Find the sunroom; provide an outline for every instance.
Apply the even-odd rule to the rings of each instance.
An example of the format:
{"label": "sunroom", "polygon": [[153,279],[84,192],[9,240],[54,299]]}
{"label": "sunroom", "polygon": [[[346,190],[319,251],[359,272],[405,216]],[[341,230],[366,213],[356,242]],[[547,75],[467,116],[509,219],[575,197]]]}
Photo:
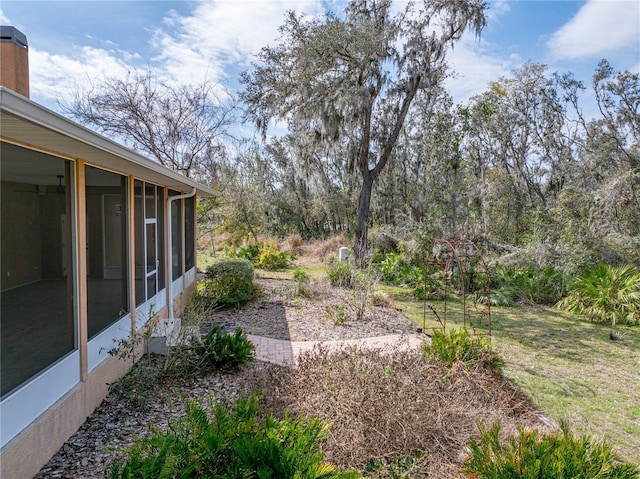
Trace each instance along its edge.
{"label": "sunroom", "polygon": [[1,222],[0,295],[1,312],[0,335],[1,374],[0,429],[2,476],[25,477],[35,473],[87,417],[106,395],[108,384],[125,373],[129,365],[108,354],[118,341],[144,326],[152,317],[178,316],[195,285],[196,262],[195,243],[196,197],[215,195],[212,190],[88,130],[4,87],[0,87]]}

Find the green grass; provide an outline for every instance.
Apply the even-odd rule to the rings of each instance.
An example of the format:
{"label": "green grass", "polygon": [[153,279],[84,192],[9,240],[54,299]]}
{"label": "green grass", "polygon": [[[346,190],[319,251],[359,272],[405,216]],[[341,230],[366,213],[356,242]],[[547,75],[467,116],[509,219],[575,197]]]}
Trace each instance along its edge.
{"label": "green grass", "polygon": [[[532,306],[515,306],[510,307],[492,307],[492,342],[505,359],[505,376],[531,397],[536,407],[555,420],[566,419],[573,429],[600,439],[606,438],[622,456],[631,461],[640,463],[640,328],[615,327],[625,335],[622,341],[609,340],[610,326],[590,323],[574,315],[552,308]],[[423,301],[417,301],[404,289],[392,287],[384,287],[404,314],[423,327]],[[448,314],[447,328],[461,326],[460,301],[454,299],[447,302],[452,314]],[[431,313],[427,313],[426,331],[438,326]],[[486,324],[477,328],[486,331]]]}

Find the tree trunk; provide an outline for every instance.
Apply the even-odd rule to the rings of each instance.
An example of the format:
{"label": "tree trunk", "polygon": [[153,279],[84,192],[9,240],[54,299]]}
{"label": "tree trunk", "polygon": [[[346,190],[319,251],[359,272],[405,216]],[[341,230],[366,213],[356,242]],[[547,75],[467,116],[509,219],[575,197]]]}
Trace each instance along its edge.
{"label": "tree trunk", "polygon": [[369,222],[370,206],[374,177],[370,174],[364,174],[362,188],[359,196],[357,208],[357,218],[354,245],[354,256],[355,260],[359,265],[363,264],[367,249],[368,224]]}

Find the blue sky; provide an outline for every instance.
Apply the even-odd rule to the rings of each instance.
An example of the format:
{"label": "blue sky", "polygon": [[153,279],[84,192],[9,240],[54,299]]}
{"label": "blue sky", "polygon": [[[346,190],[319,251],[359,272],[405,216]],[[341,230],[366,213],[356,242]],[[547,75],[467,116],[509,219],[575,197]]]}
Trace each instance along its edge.
{"label": "blue sky", "polygon": [[[208,80],[221,83],[233,90],[238,87],[238,73],[248,67],[254,54],[263,46],[274,42],[286,11],[290,9],[312,16],[320,15],[329,7],[339,12],[341,3],[335,0],[241,0],[171,1],[167,0],[101,1],[56,1],[2,0],[0,12],[2,24],[15,26],[27,36],[30,49],[31,99],[57,111],[56,100],[68,101],[76,88],[100,78],[103,74],[123,76],[136,69],[144,71],[149,65],[166,77],[185,82]],[[640,72],[640,0],[513,0],[490,2],[488,22],[479,42],[473,35],[463,38],[450,54],[450,62],[459,76],[449,81],[448,86],[456,101],[463,102],[486,89],[489,82],[510,74],[512,70],[528,60],[547,64],[550,71],[571,72],[588,84],[599,60],[606,57],[615,69]]]}

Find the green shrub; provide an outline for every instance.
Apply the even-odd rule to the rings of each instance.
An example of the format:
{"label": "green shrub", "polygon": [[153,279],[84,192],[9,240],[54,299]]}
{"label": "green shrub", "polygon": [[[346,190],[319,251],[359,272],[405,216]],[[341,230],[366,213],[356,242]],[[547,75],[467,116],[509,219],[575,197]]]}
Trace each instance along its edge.
{"label": "green shrub", "polygon": [[258,268],[269,270],[277,270],[289,268],[291,260],[295,258],[290,254],[281,250],[273,244],[266,242],[262,242],[247,245],[239,248],[229,256],[233,257],[242,258],[252,262]]}
{"label": "green shrub", "polygon": [[207,369],[211,368],[220,369],[224,368],[233,369],[238,369],[244,365],[254,360],[254,345],[247,338],[246,334],[238,327],[232,335],[228,333],[219,325],[214,325],[202,338],[194,340],[195,344],[194,349],[197,362]]}
{"label": "green shrub", "polygon": [[255,243],[253,244],[249,244],[245,246],[239,248],[232,254],[229,256],[236,257],[246,259],[254,263],[260,254],[262,249],[260,243]]}
{"label": "green shrub", "polygon": [[414,266],[405,261],[404,256],[398,253],[387,253],[382,257],[374,261],[374,265],[380,274],[381,279],[384,283],[401,286],[415,287],[421,285],[424,281],[424,266]]}
{"label": "green shrub", "polygon": [[327,436],[329,426],[315,417],[294,419],[287,413],[283,421],[260,412],[257,396],[251,396],[247,399],[237,399],[234,410],[225,403],[214,405],[211,417],[203,407],[194,402],[186,404],[186,416],[180,420],[171,424],[165,433],[152,429],[152,437],[138,440],[131,448],[123,451],[127,459],[114,464],[106,476],[112,479],[121,478],[195,478],[208,477],[236,479],[243,478],[289,478],[328,479],[335,478],[354,479],[359,476],[354,472],[342,471],[335,466],[324,462],[320,446]]}
{"label": "green shrub", "polygon": [[271,245],[265,245],[255,261],[256,267],[267,270],[276,270],[285,269],[289,266],[291,257],[288,253],[279,250],[275,247]]}
{"label": "green shrub", "polygon": [[569,295],[559,302],[558,306],[571,312],[588,316],[592,321],[610,323],[613,327],[618,322],[632,324],[638,323],[640,319],[640,273],[629,266],[623,267],[614,267],[604,264],[600,264],[585,270],[571,283]]}
{"label": "green shrub", "polygon": [[238,258],[231,258],[218,260],[207,268],[202,290],[200,293],[215,304],[225,306],[237,306],[246,302],[253,298],[255,294],[254,275],[254,271],[252,263],[246,259]]}
{"label": "green shrub", "polygon": [[461,362],[472,368],[479,367],[487,369],[493,373],[500,374],[504,364],[502,357],[493,349],[488,338],[472,335],[465,326],[459,329],[453,328],[447,333],[442,330],[435,330],[431,338],[430,344],[425,344],[425,354],[447,364],[452,365],[457,362]]}
{"label": "green shrub", "polygon": [[346,261],[339,261],[339,262],[327,265],[326,270],[327,277],[330,283],[333,287],[348,288],[352,286],[352,281],[354,266],[350,263]]}
{"label": "green shrub", "polygon": [[500,425],[496,424],[493,428],[486,430],[481,429],[481,438],[479,442],[471,442],[468,456],[464,461],[463,472],[468,478],[500,479],[639,479],[640,471],[636,466],[622,461],[605,442],[595,442],[588,437],[574,438],[564,422],[559,433],[544,435],[535,430],[520,429],[518,436],[502,444],[499,439]]}

